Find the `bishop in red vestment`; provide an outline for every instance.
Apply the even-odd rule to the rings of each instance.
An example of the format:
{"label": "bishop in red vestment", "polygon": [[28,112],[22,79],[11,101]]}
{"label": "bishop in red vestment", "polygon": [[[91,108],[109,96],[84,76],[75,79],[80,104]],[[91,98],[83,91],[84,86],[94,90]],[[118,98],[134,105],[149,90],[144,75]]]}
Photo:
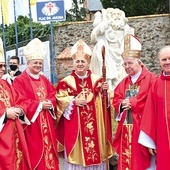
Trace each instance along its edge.
{"label": "bishop in red vestment", "polygon": [[[0,166],[0,170],[29,170],[31,169],[29,156],[25,138],[23,130],[21,123],[27,123],[29,126],[29,122],[27,119],[27,122],[24,114],[25,114],[26,109],[24,106],[24,99],[7,81],[0,79]],[[5,64],[3,46],[1,38],[0,40],[0,78],[1,78],[4,73],[5,69]]]}
{"label": "bishop in red vestment", "polygon": [[156,77],[154,74],[147,70],[140,60],[140,55],[141,45],[138,39],[133,36],[128,34],[125,38],[125,46],[124,53],[122,54],[124,61],[125,72],[129,75],[123,79],[117,86],[114,91],[113,105],[115,109],[117,115],[116,120],[118,121],[118,125],[114,141],[114,147],[119,156],[118,165],[118,170],[127,170],[125,169],[134,170],[146,170],[150,166],[149,153],[147,149],[138,143],[138,139],[139,135],[141,119],[143,114],[143,110],[145,105],[148,93],[152,80]]}
{"label": "bishop in red vestment", "polygon": [[54,120],[56,119],[55,112],[56,103],[55,92],[55,88],[44,75],[40,74],[43,65],[43,61],[46,54],[46,50],[44,45],[39,39],[35,38],[35,39],[31,40],[24,49],[24,54],[26,58],[27,62],[27,69],[19,76],[14,80],[13,84],[14,88],[18,90],[23,95],[27,98],[26,102],[27,110],[27,116],[31,123],[31,124],[24,129],[26,141],[29,149],[29,153],[31,161],[31,165],[33,170],[58,170],[58,165],[57,146],[55,129],[54,124]]}
{"label": "bishop in red vestment", "polygon": [[[91,73],[89,69],[89,60],[91,56],[91,50],[83,40],[79,40],[72,48],[73,65],[74,69],[70,75],[64,78],[58,82],[57,89],[56,97],[58,102],[57,107],[58,115],[62,115],[60,116],[58,124],[57,129],[60,133],[59,138],[60,143],[64,146],[65,152],[65,169],[70,170],[75,169],[73,170],[86,169],[88,170],[103,169],[107,168],[105,163],[106,157],[110,157],[115,153],[112,146],[111,131],[109,120],[109,112],[107,117],[108,121],[108,131],[105,131],[104,116],[102,100],[102,86],[108,87],[107,83],[103,83],[100,77]],[[106,140],[108,143],[108,153],[106,153]],[[107,132],[107,140],[105,134]]]}
{"label": "bishop in red vestment", "polygon": [[141,124],[141,130],[139,139],[139,143],[149,148],[150,153],[156,157],[156,162],[155,160],[157,170],[169,170],[170,168],[170,46],[166,46],[160,50],[159,54],[160,64],[162,69],[162,73],[158,79],[152,84],[147,100],[144,113]]}

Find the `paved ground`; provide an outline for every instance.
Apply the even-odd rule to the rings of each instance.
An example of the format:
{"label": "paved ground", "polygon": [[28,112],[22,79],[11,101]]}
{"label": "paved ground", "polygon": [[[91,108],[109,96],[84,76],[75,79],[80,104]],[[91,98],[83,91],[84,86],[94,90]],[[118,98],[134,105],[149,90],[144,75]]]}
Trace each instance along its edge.
{"label": "paved ground", "polygon": [[64,163],[63,158],[59,156],[59,164],[60,170],[64,170]]}
{"label": "paved ground", "polygon": [[[59,156],[59,160],[60,170],[64,170],[64,163],[63,158]],[[110,164],[109,170],[117,170],[117,167],[115,166],[111,166]]]}

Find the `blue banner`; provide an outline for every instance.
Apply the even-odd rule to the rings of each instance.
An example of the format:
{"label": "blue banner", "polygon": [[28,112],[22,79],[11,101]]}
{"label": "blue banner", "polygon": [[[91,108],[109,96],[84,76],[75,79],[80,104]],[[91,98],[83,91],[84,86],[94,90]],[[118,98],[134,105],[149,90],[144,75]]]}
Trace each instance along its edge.
{"label": "blue banner", "polygon": [[66,17],[64,5],[64,0],[56,0],[58,1],[54,1],[38,2],[36,3],[37,13],[37,21],[43,22],[44,21],[65,21],[66,19]]}

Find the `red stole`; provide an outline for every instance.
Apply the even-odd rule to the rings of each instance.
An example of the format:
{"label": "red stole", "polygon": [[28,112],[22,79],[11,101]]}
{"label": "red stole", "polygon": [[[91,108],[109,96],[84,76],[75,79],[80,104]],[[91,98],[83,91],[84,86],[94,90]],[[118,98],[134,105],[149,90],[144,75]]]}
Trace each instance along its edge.
{"label": "red stole", "polygon": [[34,91],[35,97],[37,101],[44,101],[46,99],[47,93],[46,89],[43,87],[46,87],[44,83],[41,79],[40,77],[40,81],[35,81],[33,82],[30,77],[30,82]]}
{"label": "red stole", "polygon": [[[95,100],[95,96],[93,96],[89,101],[87,105],[88,106],[80,107],[78,109],[79,113],[78,113],[80,121],[80,135],[83,148],[83,151],[85,162],[86,165],[97,164],[101,163],[99,146],[98,132],[96,118]],[[84,91],[86,91],[82,93],[86,94],[83,96],[86,97],[90,96],[91,92],[94,94],[96,93],[93,91],[92,83],[90,75],[88,75],[88,77],[84,79],[83,80],[76,77],[75,76],[76,81],[77,93]]]}
{"label": "red stole", "polygon": [[132,159],[131,161],[132,140],[132,136],[133,124],[124,124],[122,127],[122,131],[121,136],[122,140],[120,146],[120,151],[121,153],[119,157],[119,169],[123,169],[121,170],[127,169],[131,169],[131,163]]}

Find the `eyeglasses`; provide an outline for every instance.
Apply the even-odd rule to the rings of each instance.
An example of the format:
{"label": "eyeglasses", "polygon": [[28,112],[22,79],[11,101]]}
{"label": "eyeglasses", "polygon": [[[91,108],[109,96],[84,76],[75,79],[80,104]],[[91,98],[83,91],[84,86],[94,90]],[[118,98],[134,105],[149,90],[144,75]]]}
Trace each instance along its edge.
{"label": "eyeglasses", "polygon": [[0,68],[5,67],[6,67],[6,64],[0,64]]}

